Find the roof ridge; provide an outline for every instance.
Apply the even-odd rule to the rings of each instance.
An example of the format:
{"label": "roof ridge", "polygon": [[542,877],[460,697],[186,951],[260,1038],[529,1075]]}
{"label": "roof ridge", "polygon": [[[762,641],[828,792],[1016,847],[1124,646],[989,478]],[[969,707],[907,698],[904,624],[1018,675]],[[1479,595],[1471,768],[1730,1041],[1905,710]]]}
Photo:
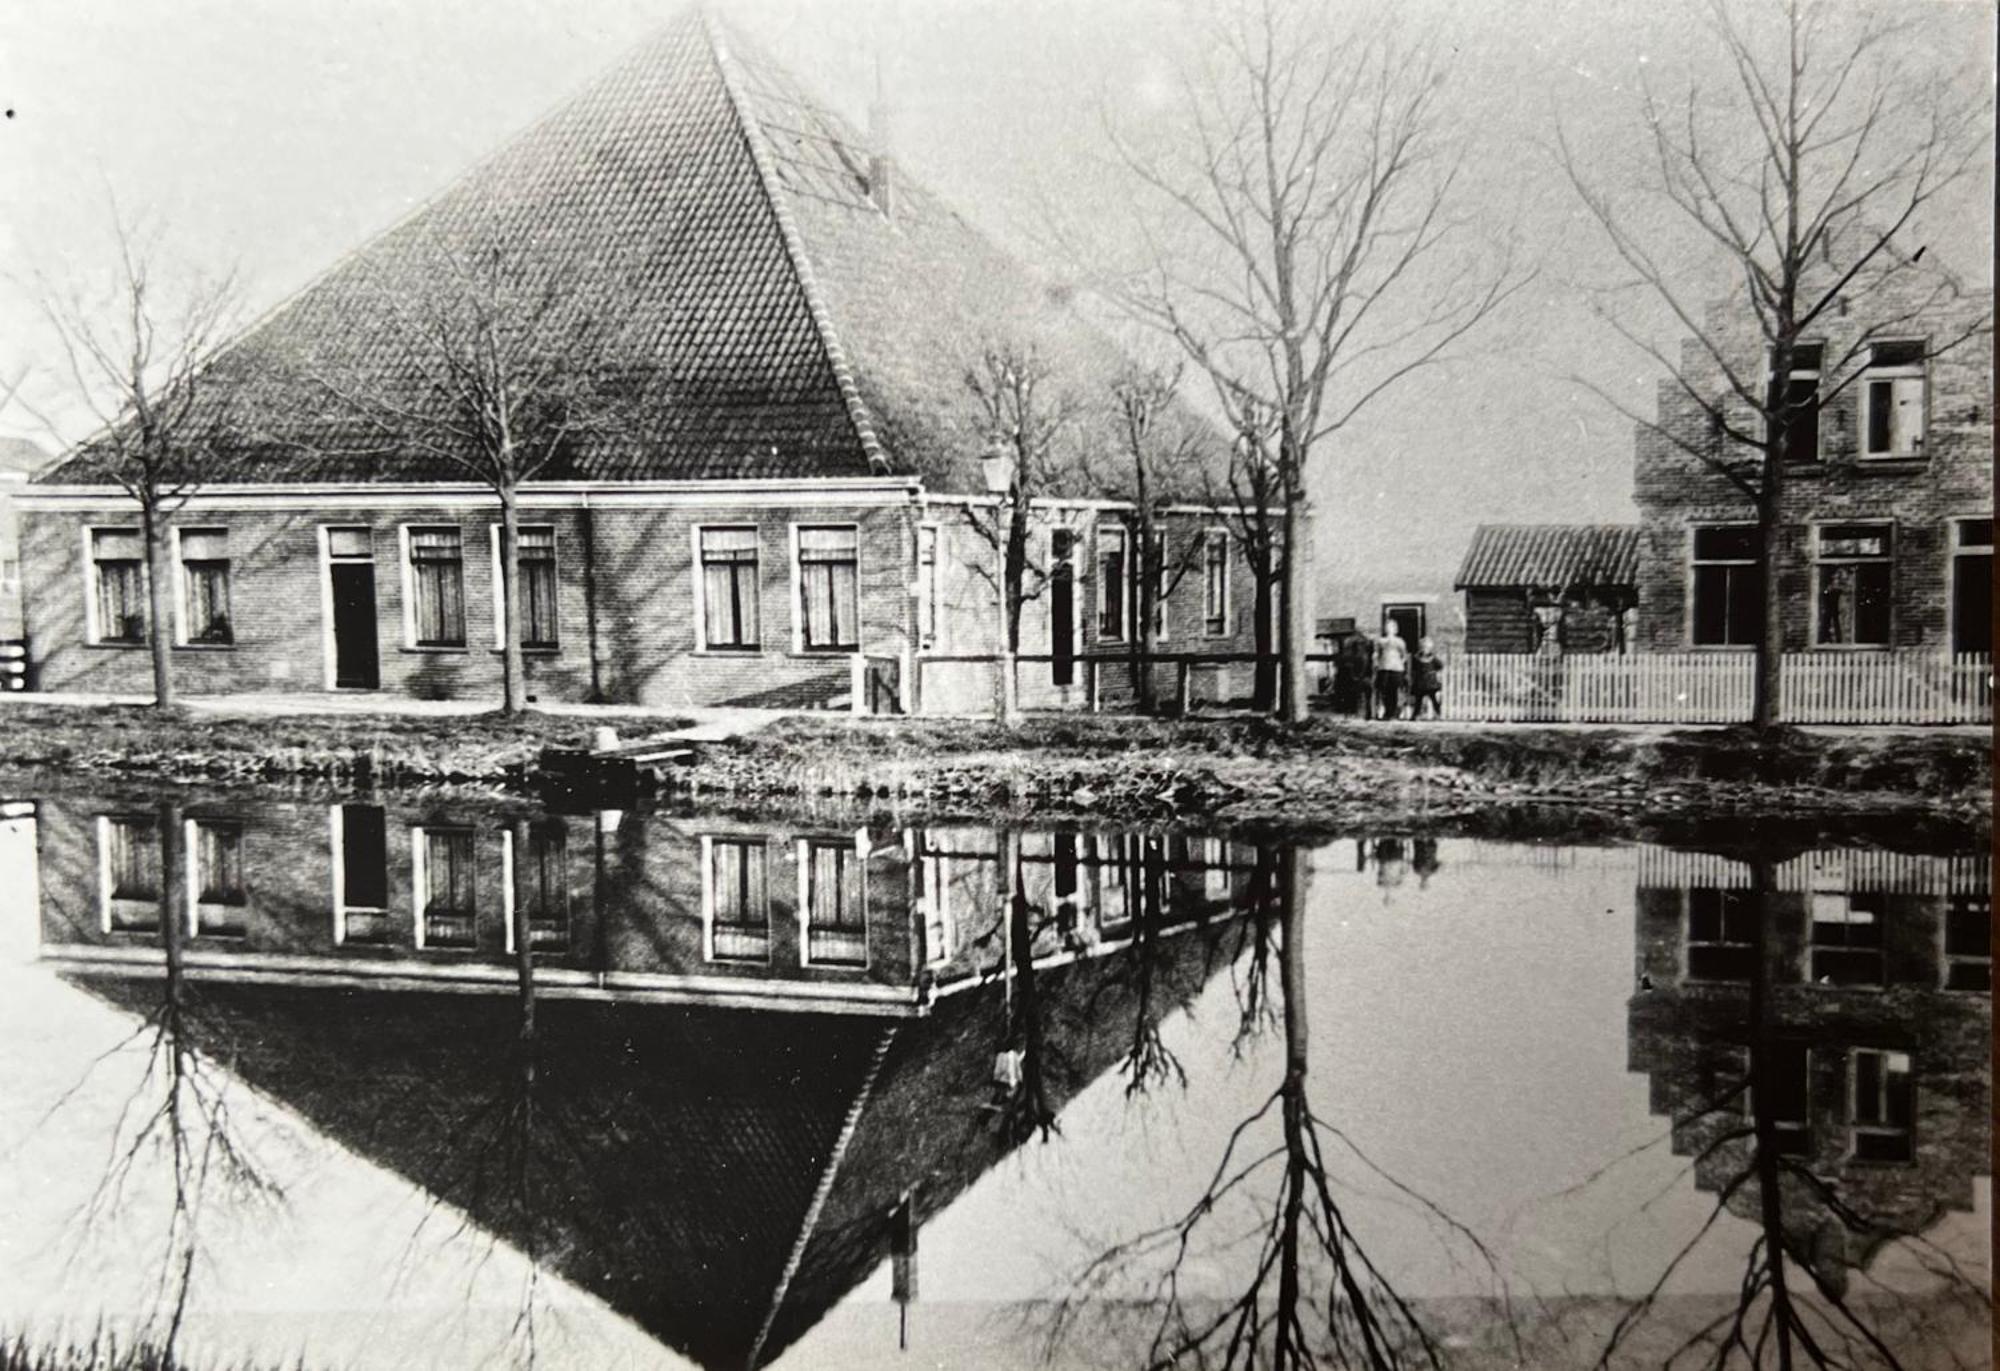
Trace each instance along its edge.
{"label": "roof ridge", "polygon": [[728,36],[706,3],[698,5],[696,12],[730,106],[748,144],[759,190],[777,225],[782,244],[847,413],[872,470],[884,473],[893,472],[893,463],[882,446],[814,274],[803,240],[787,206],[773,188],[775,175],[762,126],[752,115],[740,85]]}

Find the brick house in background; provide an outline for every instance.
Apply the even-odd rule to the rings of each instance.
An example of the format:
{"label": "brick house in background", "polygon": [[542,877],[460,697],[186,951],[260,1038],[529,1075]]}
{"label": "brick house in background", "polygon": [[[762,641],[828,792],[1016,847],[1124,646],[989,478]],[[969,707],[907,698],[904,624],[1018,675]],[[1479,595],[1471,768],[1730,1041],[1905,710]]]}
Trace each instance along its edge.
{"label": "brick house in background", "polygon": [[[992,653],[998,634],[989,542],[970,532],[984,502],[979,456],[988,445],[963,377],[988,344],[1034,347],[1057,386],[1087,405],[1104,401],[1126,359],[1052,291],[894,167],[883,132],[865,140],[712,17],[692,11],[397,227],[334,268],[236,342],[224,359],[293,358],[335,339],[393,383],[419,384],[360,289],[366,275],[410,267],[415,236],[486,222],[560,269],[587,261],[590,285],[638,316],[616,359],[641,396],[644,431],[616,447],[585,445],[522,490],[521,605],[531,698],[659,704],[828,704],[846,695],[856,657],[890,661],[900,682],[920,656]],[[193,693],[379,690],[429,698],[496,697],[500,687],[497,500],[457,469],[406,451],[355,455],[316,440],[339,423],[304,397],[280,413],[281,442],[237,454],[173,517],[171,631],[181,689]],[[93,472],[87,451],[72,455],[22,498],[27,634],[40,689],[131,693],[148,688],[146,590],[135,508]],[[1057,656],[1119,649],[1131,631],[1126,508],[1079,487],[1037,505],[1032,556],[1050,575],[1024,626],[1023,653]],[[1253,581],[1215,513],[1183,509],[1165,521],[1170,560],[1200,567],[1180,580],[1161,624],[1171,647],[1249,651]],[[1023,668],[1024,705],[1084,704],[1083,675],[1060,659]],[[982,709],[992,699],[991,669],[935,673],[926,708]],[[1244,679],[1211,682],[1216,695],[1248,689]]]}
{"label": "brick house in background", "polygon": [[[1828,396],[1796,423],[1792,450],[1809,454],[1787,465],[1780,564],[1786,653],[1917,648],[1940,653],[1990,653],[1992,640],[1992,355],[1990,286],[1970,290],[1930,268],[1902,272],[1886,291],[1855,290],[1799,347],[1791,383],[1793,397]],[[1641,428],[1635,458],[1635,497],[1642,516],[1638,564],[1638,632],[1644,649],[1657,652],[1752,649],[1759,618],[1755,511],[1742,491],[1659,433]],[[1663,381],[1658,421],[1678,438],[1723,450],[1726,442],[1674,381]],[[1715,305],[1711,317],[1740,317],[1741,374],[1753,375],[1761,338],[1746,303]],[[1700,344],[1683,342],[1684,366],[1701,366]],[[1871,330],[1915,311],[1919,317],[1870,337]],[[1833,372],[1863,338],[1869,338],[1847,369]],[[1925,355],[1974,330],[1941,356]]]}

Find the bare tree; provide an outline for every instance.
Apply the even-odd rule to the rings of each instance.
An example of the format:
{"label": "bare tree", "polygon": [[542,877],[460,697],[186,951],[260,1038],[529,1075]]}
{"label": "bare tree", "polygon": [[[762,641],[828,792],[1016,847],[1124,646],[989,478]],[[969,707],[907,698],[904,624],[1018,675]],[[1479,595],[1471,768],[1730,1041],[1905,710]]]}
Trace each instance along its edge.
{"label": "bare tree", "polygon": [[1268,712],[1279,700],[1277,660],[1280,595],[1284,577],[1283,484],[1272,444],[1275,433],[1269,414],[1259,407],[1254,397],[1242,396],[1238,408],[1239,431],[1232,445],[1226,472],[1219,484],[1212,480],[1207,502],[1227,511],[1226,519],[1241,547],[1252,578],[1253,598],[1253,647],[1257,657],[1253,683],[1252,707]]}
{"label": "bare tree", "polygon": [[1140,191],[1138,207],[1169,236],[1147,229],[1151,262],[1112,285],[1112,293],[1135,317],[1169,337],[1210,380],[1232,430],[1239,434],[1268,425],[1281,513],[1282,709],[1288,719],[1304,720],[1308,706],[1305,654],[1310,637],[1307,472],[1372,401],[1438,360],[1526,282],[1507,250],[1491,263],[1462,250],[1468,225],[1452,208],[1460,155],[1445,140],[1440,99],[1446,69],[1429,43],[1403,39],[1384,16],[1345,31],[1311,0],[1256,0],[1217,11],[1204,57],[1181,74],[1185,135],[1155,153],[1113,129],[1114,150]]}
{"label": "bare tree", "polygon": [[[517,713],[525,704],[519,510],[523,486],[573,460],[585,443],[611,441],[626,430],[634,381],[631,368],[619,361],[630,314],[590,285],[582,268],[553,267],[537,245],[477,226],[458,233],[429,235],[410,244],[405,255],[357,260],[360,302],[388,331],[386,344],[408,364],[408,379],[383,373],[377,352],[351,349],[339,330],[300,359],[307,386],[352,421],[364,450],[398,452],[459,473],[491,489],[499,507],[504,712]],[[276,441],[306,447],[337,445],[343,438],[287,439],[280,416]]]}
{"label": "bare tree", "polygon": [[991,506],[968,503],[965,516],[972,531],[995,552],[999,571],[980,565],[977,572],[994,587],[1001,618],[1001,648],[997,706],[1001,719],[1011,727],[1020,717],[1018,669],[1022,613],[1027,602],[1038,597],[1049,581],[1049,568],[1034,558],[1031,537],[1034,499],[1060,492],[1073,478],[1077,458],[1072,445],[1079,409],[1072,396],[1057,389],[1051,366],[1034,345],[1012,340],[990,342],[963,378],[995,457],[1009,464],[1007,487]]}
{"label": "bare tree", "polygon": [[[214,363],[241,311],[242,291],[234,271],[165,280],[151,235],[136,234],[114,207],[111,215],[116,261],[103,282],[59,288],[45,278],[37,282],[40,308],[57,345],[65,398],[88,412],[100,428],[78,449],[75,471],[116,486],[139,508],[142,572],[101,599],[98,613],[121,620],[100,624],[104,639],[149,644],[155,705],[170,709],[175,703],[169,595],[174,583],[168,532],[172,519],[224,459],[243,416],[232,370]],[[52,413],[28,401],[17,384],[10,397],[43,426],[60,447],[66,447]],[[203,627],[224,642],[229,632],[226,606]]]}
{"label": "bare tree", "polygon": [[[1961,94],[1932,70],[1899,70],[1893,46],[1912,21],[1901,11],[1868,14],[1797,0],[1697,0],[1693,5],[1732,77],[1720,92],[1691,82],[1684,96],[1669,100],[1644,84],[1641,108],[1648,138],[1646,183],[1636,197],[1622,202],[1595,176],[1558,122],[1558,157],[1575,191],[1622,264],[1625,276],[1599,297],[1599,315],[1669,375],[1662,392],[1706,421],[1691,431],[1639,412],[1588,380],[1583,383],[1643,429],[1720,476],[1756,511],[1761,588],[1752,723],[1762,731],[1777,721],[1783,633],[1778,559],[1788,465],[1818,456],[1791,450],[1804,425],[1864,371],[1878,339],[1903,337],[1912,323],[1932,317],[1956,290],[1943,278],[1924,286],[1908,239],[1926,206],[1988,158],[1985,96]],[[1705,311],[1670,256],[1669,233],[1691,233],[1728,269],[1740,292],[1733,310]],[[1618,302],[1635,291],[1664,305],[1692,344],[1671,353],[1624,314]],[[1984,314],[1923,345],[1924,358],[1935,357],[1991,326],[1990,300]],[[1857,298],[1868,322],[1835,324]],[[1836,330],[1841,343],[1824,349],[1817,339]],[[1794,379],[1798,370],[1818,371],[1816,384]]]}
{"label": "bare tree", "polygon": [[1131,617],[1126,627],[1130,672],[1140,713],[1153,713],[1157,708],[1157,688],[1152,668],[1164,607],[1187,572],[1200,563],[1203,552],[1201,538],[1182,539],[1177,549],[1170,547],[1161,525],[1165,508],[1201,493],[1204,463],[1199,436],[1174,410],[1181,382],[1181,369],[1161,370],[1132,366],[1113,379],[1110,398],[1117,428],[1109,459],[1094,464],[1094,483],[1104,496],[1130,503],[1123,517],[1131,575],[1124,611]]}

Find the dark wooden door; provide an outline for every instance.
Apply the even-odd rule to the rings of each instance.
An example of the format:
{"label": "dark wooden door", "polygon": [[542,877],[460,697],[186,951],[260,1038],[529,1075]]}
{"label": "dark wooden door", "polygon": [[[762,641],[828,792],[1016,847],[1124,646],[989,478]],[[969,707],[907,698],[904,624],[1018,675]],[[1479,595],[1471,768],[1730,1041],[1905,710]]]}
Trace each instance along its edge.
{"label": "dark wooden door", "polygon": [[380,686],[374,565],[366,562],[333,563],[329,567],[331,579],[336,688],[374,689]]}
{"label": "dark wooden door", "polygon": [[1992,649],[1993,601],[1992,592],[1992,555],[1961,554],[1953,558],[1952,650],[1957,653],[1990,653]]}
{"label": "dark wooden door", "polygon": [[1051,659],[1052,685],[1067,686],[1073,684],[1076,633],[1073,554],[1075,538],[1071,530],[1055,530],[1052,542],[1054,564],[1050,584]]}

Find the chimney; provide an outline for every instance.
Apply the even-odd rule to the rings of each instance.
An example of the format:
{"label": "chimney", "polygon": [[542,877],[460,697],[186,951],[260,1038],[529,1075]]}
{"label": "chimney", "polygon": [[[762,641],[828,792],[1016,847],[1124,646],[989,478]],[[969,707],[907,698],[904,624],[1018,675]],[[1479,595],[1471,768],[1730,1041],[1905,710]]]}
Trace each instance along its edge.
{"label": "chimney", "polygon": [[893,219],[895,212],[895,177],[893,155],[895,139],[895,112],[884,95],[880,60],[876,59],[876,94],[870,106],[868,135],[870,150],[868,169],[868,188],[870,196],[885,216]]}

